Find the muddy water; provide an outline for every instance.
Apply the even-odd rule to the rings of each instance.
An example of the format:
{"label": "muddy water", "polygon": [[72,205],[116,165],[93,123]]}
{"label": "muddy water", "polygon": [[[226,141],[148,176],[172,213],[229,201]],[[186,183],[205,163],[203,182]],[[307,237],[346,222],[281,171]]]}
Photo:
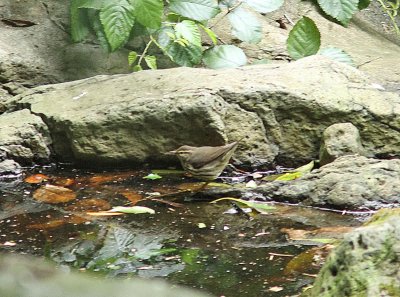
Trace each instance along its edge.
{"label": "muddy water", "polygon": [[[102,277],[128,277],[164,278],[173,283],[201,289],[217,296],[288,296],[297,294],[312,281],[329,249],[322,244],[334,238],[339,238],[353,226],[359,226],[362,218],[297,206],[275,205],[275,209],[265,214],[233,212],[231,202],[227,201],[214,204],[204,201],[196,201],[188,190],[194,190],[202,185],[192,183],[178,175],[155,180],[142,179],[150,172],[121,172],[95,173],[72,170],[44,172],[45,178],[34,173],[28,174],[18,180],[4,182],[1,186],[0,239],[2,253],[14,253],[29,254],[50,259],[65,268],[77,269],[83,272],[90,270]],[[147,206],[156,213],[107,215],[106,211],[112,207],[134,205]]]}

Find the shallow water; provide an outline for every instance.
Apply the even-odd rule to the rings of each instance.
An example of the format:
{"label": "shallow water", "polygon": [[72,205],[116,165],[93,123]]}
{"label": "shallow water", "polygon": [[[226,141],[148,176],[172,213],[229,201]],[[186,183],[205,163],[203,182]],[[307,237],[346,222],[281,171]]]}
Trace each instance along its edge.
{"label": "shallow water", "polygon": [[[232,208],[230,201],[211,204],[206,201],[196,201],[190,193],[170,194],[202,185],[197,183],[190,183],[179,175],[168,176],[158,180],[146,180],[142,178],[150,172],[140,171],[95,173],[68,169],[45,172],[48,178],[38,183],[15,181],[11,187],[9,180],[1,185],[0,240],[2,252],[28,254],[49,258],[65,268],[70,267],[85,271],[89,270],[105,277],[131,277],[164,278],[173,283],[201,289],[218,296],[288,296],[297,294],[306,286],[312,283],[326,253],[323,249],[315,249],[329,238],[339,237],[351,226],[360,225],[360,218],[342,214],[295,206],[275,205],[276,209],[266,214],[254,214],[250,216],[244,213],[229,214],[225,212]],[[124,214],[116,216],[93,216],[113,206],[129,206],[135,204],[155,209],[155,214]],[[159,201],[143,200],[151,195]],[[70,198],[69,202],[60,202]]]}

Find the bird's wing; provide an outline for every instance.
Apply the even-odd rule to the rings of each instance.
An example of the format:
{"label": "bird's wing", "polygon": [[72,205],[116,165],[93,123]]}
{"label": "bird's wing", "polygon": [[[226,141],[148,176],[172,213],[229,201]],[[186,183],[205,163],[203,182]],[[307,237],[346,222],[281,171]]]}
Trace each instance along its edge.
{"label": "bird's wing", "polygon": [[[218,148],[212,147],[214,149],[210,151],[210,147],[202,147],[196,148],[196,153],[191,156],[189,160],[188,160],[193,167],[193,168],[198,169],[211,162],[223,155],[227,152],[234,148],[236,145],[237,147],[237,142],[234,142]],[[203,153],[202,151],[207,151]]]}

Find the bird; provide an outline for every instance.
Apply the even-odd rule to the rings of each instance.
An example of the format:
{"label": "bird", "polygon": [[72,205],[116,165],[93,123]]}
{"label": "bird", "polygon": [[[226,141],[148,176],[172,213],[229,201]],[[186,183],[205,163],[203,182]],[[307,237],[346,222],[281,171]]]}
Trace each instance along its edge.
{"label": "bird", "polygon": [[180,161],[184,171],[195,178],[205,181],[211,181],[217,178],[228,164],[237,147],[238,142],[233,142],[222,146],[206,146],[196,147],[184,145],[172,151],[167,152],[168,155],[176,155]]}

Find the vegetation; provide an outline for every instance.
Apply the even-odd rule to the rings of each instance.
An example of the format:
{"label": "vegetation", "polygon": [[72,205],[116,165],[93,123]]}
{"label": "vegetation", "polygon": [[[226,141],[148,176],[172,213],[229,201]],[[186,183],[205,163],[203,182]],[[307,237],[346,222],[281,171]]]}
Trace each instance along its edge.
{"label": "vegetation", "polygon": [[[157,69],[156,57],[148,54],[151,47],[156,46],[173,61],[179,65],[191,67],[202,63],[211,68],[223,68],[240,66],[247,63],[247,58],[241,49],[233,45],[225,44],[216,34],[213,29],[221,19],[227,17],[232,27],[232,34],[241,41],[256,44],[262,40],[262,26],[255,14],[264,14],[276,10],[282,6],[285,0],[272,0],[268,1],[250,0],[178,0],[163,1],[159,0],[71,0],[71,34],[74,42],[84,41],[90,31],[94,32],[103,48],[110,52],[118,50],[132,39],[138,36],[148,36],[148,42],[142,53],[131,52],[127,60],[133,71],[141,71],[145,63],[148,68]],[[295,25],[291,31],[287,43],[288,51],[293,60],[318,53],[323,54],[347,63],[352,64],[351,59],[341,49],[332,48],[320,50],[320,33],[312,19],[303,16]],[[318,0],[317,3],[326,14],[344,26],[347,26],[354,13],[365,8],[370,4],[370,0]],[[378,0],[390,16],[394,17],[397,12],[400,1]]]}

